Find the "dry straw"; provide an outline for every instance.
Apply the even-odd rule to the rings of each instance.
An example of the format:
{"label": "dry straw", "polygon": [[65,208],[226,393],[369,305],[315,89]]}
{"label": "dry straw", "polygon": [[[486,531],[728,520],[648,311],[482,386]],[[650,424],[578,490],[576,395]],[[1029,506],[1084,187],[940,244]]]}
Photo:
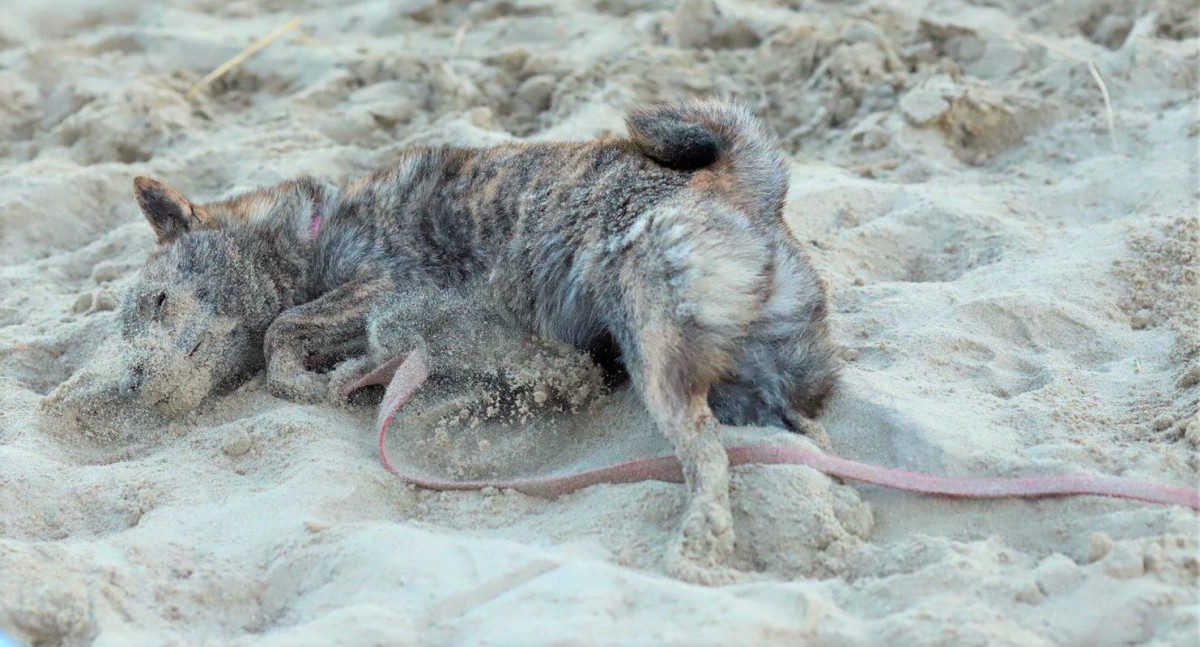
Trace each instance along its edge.
{"label": "dry straw", "polygon": [[220,78],[252,56],[293,30],[299,27],[302,21],[300,17],[296,17],[258,40],[222,64],[191,87],[184,96],[189,100],[193,99],[213,82]]}
{"label": "dry straw", "polygon": [[468,19],[463,22],[455,33],[451,55],[456,57],[463,43],[467,33],[472,26],[472,21]]}

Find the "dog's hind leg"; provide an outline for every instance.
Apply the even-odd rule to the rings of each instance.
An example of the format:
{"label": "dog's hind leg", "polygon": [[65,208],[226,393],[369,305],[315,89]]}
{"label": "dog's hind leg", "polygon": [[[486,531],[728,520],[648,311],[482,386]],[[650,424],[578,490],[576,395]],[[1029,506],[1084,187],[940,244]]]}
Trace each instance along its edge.
{"label": "dog's hind leg", "polygon": [[734,535],[729,498],[729,466],[718,423],[708,403],[711,387],[735,376],[738,344],[748,327],[760,318],[770,289],[771,250],[742,214],[716,205],[685,203],[665,207],[647,216],[644,231],[612,260],[617,280],[602,285],[605,310],[611,313],[606,323],[616,339],[631,378],[661,432],[670,440],[681,463],[690,498],[684,513],[680,534],[669,555],[668,568],[685,579],[704,581],[725,580],[733,557]]}
{"label": "dog's hind leg", "polygon": [[734,548],[734,533],[729,497],[729,472],[727,456],[719,435],[718,424],[707,404],[709,381],[703,378],[705,369],[680,328],[651,325],[640,331],[627,360],[631,375],[657,425],[670,441],[681,464],[689,496],[676,543],[669,548],[667,567],[677,575],[694,580],[702,580],[727,565]]}

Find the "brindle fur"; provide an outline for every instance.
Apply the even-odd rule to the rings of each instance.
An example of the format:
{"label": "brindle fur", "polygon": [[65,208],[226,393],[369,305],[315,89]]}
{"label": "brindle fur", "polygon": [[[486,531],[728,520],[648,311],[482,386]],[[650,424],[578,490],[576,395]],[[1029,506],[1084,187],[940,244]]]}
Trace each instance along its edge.
{"label": "brindle fur", "polygon": [[[268,389],[282,397],[311,401],[327,398],[393,349],[371,348],[367,335],[372,318],[395,312],[397,294],[414,304],[455,294],[464,301],[485,299],[513,330],[534,332],[594,351],[616,344],[623,364],[657,425],[674,445],[691,495],[675,555],[679,563],[714,566],[733,550],[727,462],[716,423],[773,425],[796,429],[818,412],[837,379],[825,320],[827,303],[817,277],[782,218],[787,166],[771,138],[745,108],[721,102],[694,102],[638,109],[627,118],[632,138],[570,143],[521,143],[488,148],[416,148],[405,153],[397,164],[339,189],[305,178],[216,203],[195,206],[169,187],[141,177],[137,181],[138,200],[161,241],[121,308],[123,334],[133,341],[154,337],[157,352],[213,354],[210,389],[265,366]],[[151,372],[135,369],[129,389],[169,393],[171,388],[150,388]],[[199,317],[175,322],[166,311],[178,300]],[[312,370],[314,358],[340,366],[328,374]],[[209,327],[206,317],[231,319],[235,326]],[[314,241],[309,230],[314,217],[323,223]]]}

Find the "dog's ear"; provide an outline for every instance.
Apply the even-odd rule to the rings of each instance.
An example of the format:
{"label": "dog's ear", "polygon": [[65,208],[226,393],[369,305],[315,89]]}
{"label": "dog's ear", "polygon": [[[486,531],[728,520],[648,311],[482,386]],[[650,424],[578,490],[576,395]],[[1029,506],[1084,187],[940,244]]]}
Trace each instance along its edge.
{"label": "dog's ear", "polygon": [[175,240],[180,236],[200,226],[207,219],[203,207],[193,204],[177,191],[164,183],[144,176],[140,176],[134,179],[134,193],[140,207],[157,236],[159,244],[166,244]]}

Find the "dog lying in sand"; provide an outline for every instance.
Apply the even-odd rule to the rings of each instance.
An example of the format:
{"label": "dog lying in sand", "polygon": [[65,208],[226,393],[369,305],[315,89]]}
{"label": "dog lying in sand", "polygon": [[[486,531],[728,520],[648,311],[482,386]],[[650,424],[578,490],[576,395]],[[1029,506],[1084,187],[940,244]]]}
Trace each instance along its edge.
{"label": "dog lying in sand", "polygon": [[[141,404],[168,411],[185,411],[265,368],[267,388],[284,398],[341,401],[363,385],[391,383],[380,413],[380,450],[392,415],[429,379],[485,387],[488,402],[519,401],[576,409],[601,389],[596,367],[581,352],[610,360],[615,350],[659,428],[675,446],[676,458],[640,459],[581,473],[513,481],[429,481],[389,468],[410,483],[441,489],[513,488],[533,494],[558,495],[593,484],[645,480],[684,480],[691,496],[666,565],[677,575],[701,581],[729,581],[723,566],[734,545],[728,497],[728,465],[748,463],[801,463],[832,475],[917,492],[969,498],[1030,497],[1095,494],[1200,508],[1200,491],[1087,474],[1008,478],[933,476],[867,465],[796,447],[722,447],[716,423],[770,425],[806,431],[836,382],[822,292],[810,265],[780,219],[785,187],[783,162],[760,125],[741,108],[721,103],[694,103],[637,110],[627,118],[632,139],[566,144],[511,145],[488,149],[427,148],[410,151],[393,167],[339,189],[306,177],[211,204],[194,204],[166,185],[141,177],[135,181],[137,198],[160,242],[120,305],[123,375],[91,393],[83,370],[49,396],[44,405],[88,416],[92,401],[115,401],[121,418]],[[557,357],[570,379],[530,384],[511,372],[546,354]]]}
{"label": "dog lying in sand", "polygon": [[[121,390],[167,409],[187,410],[209,395],[265,368],[267,388],[280,397],[307,402],[338,399],[389,352],[370,340],[379,317],[435,299],[453,309],[454,299],[484,300],[509,329],[560,340],[590,354],[615,351],[658,427],[674,445],[690,495],[672,560],[684,566],[719,567],[733,551],[728,465],[716,424],[769,425],[798,429],[819,411],[835,384],[836,372],[825,320],[827,302],[815,272],[781,218],[787,175],[785,160],[761,124],[741,106],[714,100],[644,108],[627,115],[630,138],[570,143],[514,144],[485,149],[419,148],[407,151],[396,165],[339,188],[307,177],[214,203],[195,204],[159,181],[137,178],[136,197],[160,243],[120,305],[120,335],[146,359],[130,364]],[[412,344],[426,344],[434,375],[447,351],[435,331],[413,330]]]}

